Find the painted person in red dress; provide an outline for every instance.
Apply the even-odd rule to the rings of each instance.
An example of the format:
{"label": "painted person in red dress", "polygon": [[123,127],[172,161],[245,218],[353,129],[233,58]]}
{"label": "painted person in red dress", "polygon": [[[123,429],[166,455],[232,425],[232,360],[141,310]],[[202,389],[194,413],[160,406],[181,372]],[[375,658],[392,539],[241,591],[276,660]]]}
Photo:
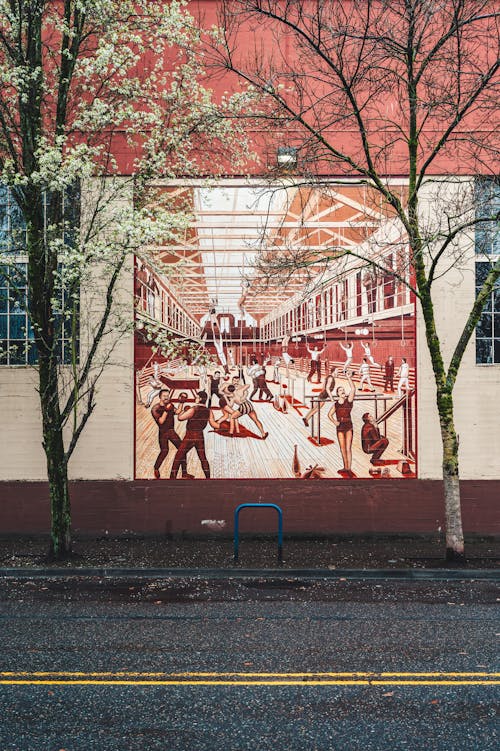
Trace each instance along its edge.
{"label": "painted person in red dress", "polygon": [[344,464],[344,466],[340,472],[345,472],[352,476],[352,455],[353,425],[351,417],[351,413],[356,390],[352,378],[352,372],[348,372],[346,375],[349,387],[349,392],[348,394],[343,386],[338,386],[336,392],[337,396],[337,400],[328,413],[328,418],[336,425],[339,444]]}

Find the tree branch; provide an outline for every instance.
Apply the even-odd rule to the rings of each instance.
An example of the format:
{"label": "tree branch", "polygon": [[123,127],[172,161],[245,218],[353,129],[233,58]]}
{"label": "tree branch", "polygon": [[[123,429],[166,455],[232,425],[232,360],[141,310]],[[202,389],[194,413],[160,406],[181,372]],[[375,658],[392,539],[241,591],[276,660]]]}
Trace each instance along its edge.
{"label": "tree branch", "polygon": [[85,363],[81,371],[76,385],[76,389],[71,393],[62,411],[62,415],[63,421],[66,421],[74,406],[76,397],[74,392],[78,393],[88,378],[98,348],[102,340],[111,312],[113,305],[113,296],[115,287],[127,256],[124,251],[122,255],[113,271],[112,275],[107,287],[105,308],[95,335],[90,349],[85,359]]}
{"label": "tree branch", "polygon": [[446,382],[451,391],[454,387],[458,371],[467,345],[481,316],[485,303],[491,294],[496,282],[500,277],[500,259],[498,259],[491,269],[476,298],[461,335],[452,355],[446,378]]}
{"label": "tree branch", "polygon": [[449,230],[444,241],[435,255],[429,268],[428,277],[428,286],[430,287],[434,279],[437,265],[439,261],[448,247],[459,234],[480,224],[484,223],[488,223],[492,221],[500,221],[500,211],[495,215],[497,216],[478,218],[468,221]]}

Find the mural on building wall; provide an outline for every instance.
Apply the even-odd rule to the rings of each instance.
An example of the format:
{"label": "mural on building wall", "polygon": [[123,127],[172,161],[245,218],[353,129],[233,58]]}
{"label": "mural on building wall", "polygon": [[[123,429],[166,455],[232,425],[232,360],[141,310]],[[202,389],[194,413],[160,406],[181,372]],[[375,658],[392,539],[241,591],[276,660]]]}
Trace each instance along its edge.
{"label": "mural on building wall", "polygon": [[263,187],[233,180],[220,187],[157,186],[167,197],[180,196],[192,215],[186,231],[135,259],[135,439],[136,479],[225,478],[366,479],[416,477],[415,393],[415,309],[405,236],[391,209],[362,185]]}

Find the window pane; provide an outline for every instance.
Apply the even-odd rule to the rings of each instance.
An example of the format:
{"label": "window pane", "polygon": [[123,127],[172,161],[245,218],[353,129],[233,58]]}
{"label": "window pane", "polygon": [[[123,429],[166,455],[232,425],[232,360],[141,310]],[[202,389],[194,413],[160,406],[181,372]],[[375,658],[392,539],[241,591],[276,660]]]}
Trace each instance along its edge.
{"label": "window pane", "polygon": [[26,307],[26,292],[24,287],[19,289],[15,288],[16,289],[11,289],[10,295],[9,306],[9,310],[11,314],[18,314],[25,311]]}
{"label": "window pane", "polygon": [[10,339],[24,339],[26,336],[26,316],[22,314],[20,315],[10,315]]}
{"label": "window pane", "polygon": [[476,338],[476,362],[482,364],[487,364],[492,362],[492,339],[482,339]]}
{"label": "window pane", "polygon": [[[26,273],[27,269],[27,261],[16,258],[9,263],[0,266],[0,337],[6,343],[10,342],[9,347],[5,344],[4,353],[0,358],[0,365],[16,364],[35,364],[37,360],[37,351],[34,345],[34,334],[26,313],[27,305]],[[0,184],[0,249],[3,253],[16,254],[25,259],[26,243],[26,227],[22,213],[14,198],[12,192],[7,186]],[[79,185],[75,185],[63,199],[64,218],[68,223],[65,227],[65,241],[70,242],[77,237],[80,209],[80,194]],[[66,328],[66,335],[71,333],[61,318],[56,324],[56,335],[63,336],[62,328]],[[63,292],[60,288],[55,294],[63,297]],[[59,352],[63,348],[59,341]]]}
{"label": "window pane", "polygon": [[[475,182],[475,188],[476,218],[481,219],[487,219],[495,215],[500,209],[500,183],[498,179],[484,178],[477,178]],[[500,250],[500,229],[496,221],[487,221],[476,226],[475,233],[476,253],[498,253]]]}
{"label": "window pane", "polygon": [[484,282],[491,268],[491,264],[483,261],[484,262],[476,262],[476,288],[479,289]]}
{"label": "window pane", "polygon": [[34,343],[30,343],[28,346],[27,358],[28,364],[33,365],[37,363],[38,361],[38,354],[37,349]]}
{"label": "window pane", "polygon": [[64,320],[64,328],[63,335],[65,339],[67,339],[71,338],[72,326],[72,318],[71,316],[67,316]]}
{"label": "window pane", "polygon": [[26,350],[24,341],[11,341],[9,352],[10,364],[25,365],[25,354]]}
{"label": "window pane", "polygon": [[491,313],[492,311],[492,296],[489,296],[483,307],[483,311],[482,315],[485,313]]}
{"label": "window pane", "polygon": [[494,362],[496,363],[500,363],[500,338],[496,338],[494,341]]}
{"label": "window pane", "polygon": [[8,207],[6,204],[0,203],[0,245],[5,246],[8,242],[9,219],[8,216]]}
{"label": "window pane", "polygon": [[492,315],[489,313],[483,313],[479,322],[476,328],[476,336],[480,338],[491,338],[493,334],[492,327]]}

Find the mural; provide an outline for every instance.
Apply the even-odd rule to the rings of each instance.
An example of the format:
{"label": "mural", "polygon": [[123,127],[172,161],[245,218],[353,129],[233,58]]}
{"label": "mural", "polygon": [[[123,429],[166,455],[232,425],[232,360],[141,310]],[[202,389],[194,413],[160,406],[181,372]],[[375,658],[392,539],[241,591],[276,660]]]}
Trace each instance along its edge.
{"label": "mural", "polygon": [[415,402],[415,308],[405,235],[390,207],[383,206],[377,196],[361,185],[265,186],[232,180],[221,186],[157,186],[156,194],[189,212],[190,220],[175,238],[135,259],[135,471],[137,479],[228,478],[366,479],[416,477]]}

